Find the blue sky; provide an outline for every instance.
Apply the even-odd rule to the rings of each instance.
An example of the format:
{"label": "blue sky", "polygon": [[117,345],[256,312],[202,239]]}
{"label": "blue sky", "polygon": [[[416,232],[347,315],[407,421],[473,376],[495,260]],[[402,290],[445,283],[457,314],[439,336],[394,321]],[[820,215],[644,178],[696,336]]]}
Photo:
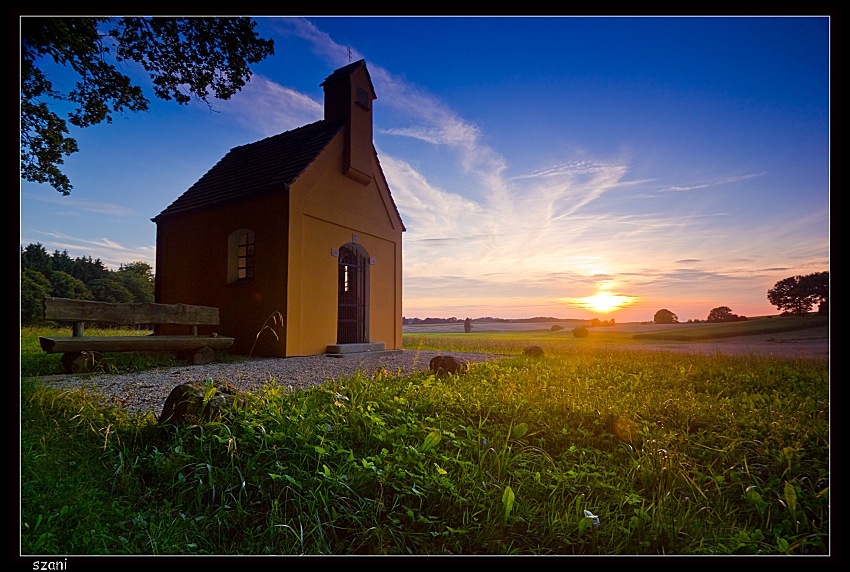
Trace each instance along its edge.
{"label": "blue sky", "polygon": [[[127,64],[121,69],[142,86],[151,102],[150,112],[117,114],[112,124],[71,130],[81,150],[67,158],[64,169],[75,188],[67,198],[45,185],[21,181],[21,245],[34,242],[78,256],[92,255],[113,266],[138,260],[154,263],[156,227],[151,220],[233,148],[322,118],[322,79],[352,59],[366,59],[378,98],[374,105],[375,146],[407,230],[404,237],[404,312],[405,316],[613,317],[618,321],[651,320],[656,310],[667,307],[682,319],[705,319],[710,309],[723,304],[746,316],[775,313],[765,294],[778,279],[829,269],[829,18],[260,18],[257,31],[275,41],[275,55],[255,66],[252,81],[229,101],[183,106],[155,99],[143,69]],[[589,306],[586,299],[600,294],[627,304],[605,314]],[[72,82],[62,69],[49,69],[55,82]]]}

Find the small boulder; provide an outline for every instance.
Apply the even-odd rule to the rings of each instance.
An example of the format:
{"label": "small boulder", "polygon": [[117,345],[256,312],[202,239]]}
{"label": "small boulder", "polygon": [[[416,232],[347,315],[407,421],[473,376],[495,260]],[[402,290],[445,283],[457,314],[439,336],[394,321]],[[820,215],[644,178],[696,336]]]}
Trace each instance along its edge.
{"label": "small boulder", "polygon": [[207,388],[208,381],[197,381],[179,385],[173,389],[166,400],[159,418],[159,424],[179,424],[187,421],[192,422],[206,421],[216,419],[227,409],[244,405],[244,398],[234,386],[227,382],[211,382],[214,390],[205,405],[204,399]]}
{"label": "small boulder", "polygon": [[524,350],[523,354],[528,357],[543,357],[544,353],[542,347],[538,346],[527,346]]}
{"label": "small boulder", "polygon": [[469,368],[468,364],[462,362],[457,358],[453,356],[436,356],[430,360],[430,370],[437,375],[444,375],[448,373],[454,374],[467,373]]}
{"label": "small boulder", "polygon": [[62,354],[61,362],[64,369],[67,373],[89,373],[95,371],[103,361],[104,357],[100,352],[94,351],[80,351],[76,352],[66,352]]}

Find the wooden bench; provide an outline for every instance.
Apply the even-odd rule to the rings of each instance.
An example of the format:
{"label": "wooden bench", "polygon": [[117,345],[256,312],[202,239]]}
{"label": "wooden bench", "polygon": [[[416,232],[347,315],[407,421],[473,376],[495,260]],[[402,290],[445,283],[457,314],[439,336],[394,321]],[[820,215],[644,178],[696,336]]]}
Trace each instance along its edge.
{"label": "wooden bench", "polygon": [[[59,298],[45,297],[44,302],[44,319],[62,322],[73,322],[73,337],[39,337],[40,345],[46,353],[63,353],[62,364],[66,371],[76,373],[92,371],[103,358],[102,352],[160,351],[180,354],[189,358],[192,363],[198,365],[215,361],[215,352],[225,350],[233,344],[234,338],[216,335],[204,336],[197,335],[197,326],[202,325],[219,325],[219,308],[180,304],[132,303],[118,304]],[[85,322],[107,322],[122,325],[157,324],[173,324],[190,326],[192,335],[160,336],[132,336],[84,337]]]}

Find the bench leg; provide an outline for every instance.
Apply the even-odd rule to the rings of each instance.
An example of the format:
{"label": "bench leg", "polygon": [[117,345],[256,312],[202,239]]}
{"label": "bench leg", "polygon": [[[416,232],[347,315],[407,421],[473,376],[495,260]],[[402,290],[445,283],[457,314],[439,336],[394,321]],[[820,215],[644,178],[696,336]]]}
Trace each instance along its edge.
{"label": "bench leg", "polygon": [[65,371],[69,373],[88,373],[95,370],[103,359],[103,355],[99,352],[89,351],[78,352],[67,352],[63,353],[61,361]]}

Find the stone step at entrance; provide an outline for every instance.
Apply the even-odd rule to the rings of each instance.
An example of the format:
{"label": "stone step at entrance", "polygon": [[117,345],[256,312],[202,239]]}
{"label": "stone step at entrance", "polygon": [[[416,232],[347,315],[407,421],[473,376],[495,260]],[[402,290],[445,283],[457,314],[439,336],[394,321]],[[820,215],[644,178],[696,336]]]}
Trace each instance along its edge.
{"label": "stone step at entrance", "polygon": [[377,351],[384,351],[386,348],[384,342],[375,342],[373,343],[361,343],[341,344],[331,345],[327,346],[327,354],[340,354],[359,353]]}
{"label": "stone step at entrance", "polygon": [[326,356],[337,358],[357,358],[396,354],[400,353],[404,350],[386,350],[385,342],[377,342],[373,343],[361,343],[328,345]]}

